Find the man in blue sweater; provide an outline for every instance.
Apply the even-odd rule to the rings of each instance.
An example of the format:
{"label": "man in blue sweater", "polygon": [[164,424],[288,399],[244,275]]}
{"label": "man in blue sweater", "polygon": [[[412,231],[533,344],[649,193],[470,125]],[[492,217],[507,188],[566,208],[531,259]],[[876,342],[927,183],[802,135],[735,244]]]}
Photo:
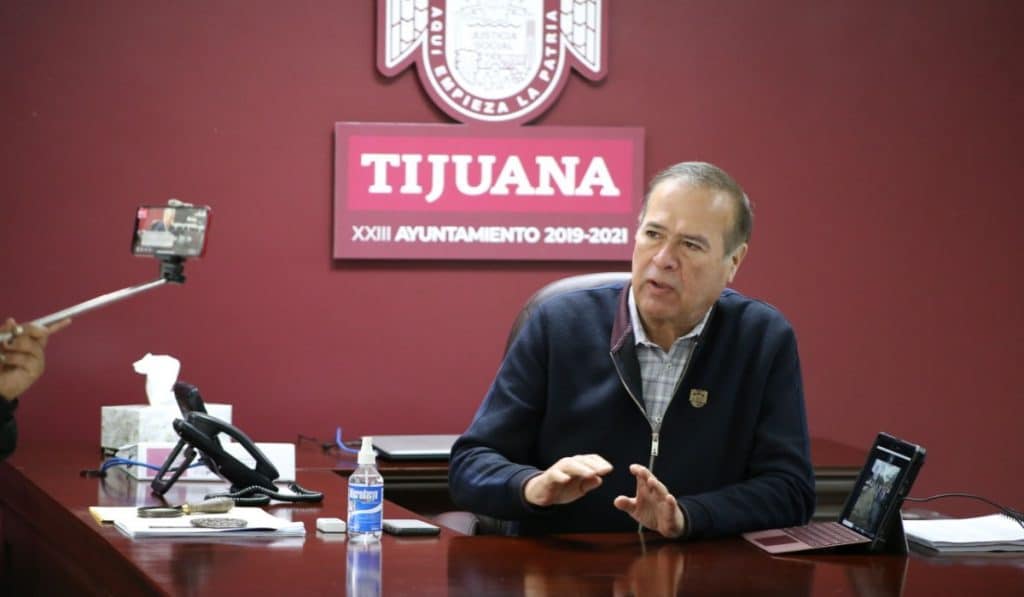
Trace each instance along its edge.
{"label": "man in blue sweater", "polygon": [[453,446],[450,469],[451,494],[458,506],[509,522],[505,532],[532,534],[563,532],[636,530],[638,523],[667,537],[693,538],[732,535],[751,530],[803,524],[814,511],[814,490],[796,334],[775,308],[727,289],[746,255],[753,221],[749,200],[734,179],[712,164],[678,163],[655,176],[644,199],[633,253],[631,283],[570,292],[547,300],[527,321],[510,348],[472,424]]}

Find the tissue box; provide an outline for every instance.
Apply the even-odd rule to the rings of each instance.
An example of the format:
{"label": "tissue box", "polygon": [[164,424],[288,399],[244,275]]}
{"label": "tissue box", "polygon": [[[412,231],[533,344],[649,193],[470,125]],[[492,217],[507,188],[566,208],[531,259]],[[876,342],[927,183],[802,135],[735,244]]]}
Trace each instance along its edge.
{"label": "tissue box", "polygon": [[[175,405],[161,406],[139,405],[101,406],[101,447],[105,450],[116,450],[128,445],[146,442],[166,442],[175,443],[180,439],[172,425],[173,420],[181,417],[181,410]],[[230,423],[232,414],[231,404],[207,403],[205,407],[209,415]]]}
{"label": "tissue box", "polygon": [[[255,444],[266,456],[279,473],[276,482],[290,482],[295,480],[295,445],[290,443],[260,443]],[[126,459],[144,463],[158,467],[162,465],[178,442],[143,442],[118,451],[117,455]],[[251,468],[255,468],[255,460],[240,443],[228,441],[222,433],[220,439],[224,450]],[[215,475],[204,464],[185,469],[178,481],[224,481]],[[158,471],[139,466],[125,466],[127,473],[138,480],[152,480]],[[192,464],[201,462],[198,456]]]}

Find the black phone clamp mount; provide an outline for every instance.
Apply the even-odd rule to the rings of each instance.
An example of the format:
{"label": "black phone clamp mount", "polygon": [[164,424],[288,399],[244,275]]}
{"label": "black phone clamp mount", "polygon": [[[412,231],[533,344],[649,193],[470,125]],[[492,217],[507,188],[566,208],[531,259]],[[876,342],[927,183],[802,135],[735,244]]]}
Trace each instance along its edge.
{"label": "black phone clamp mount", "polygon": [[185,258],[178,256],[161,256],[159,259],[161,263],[161,277],[165,282],[169,282],[181,284],[185,283],[184,268],[184,264]]}

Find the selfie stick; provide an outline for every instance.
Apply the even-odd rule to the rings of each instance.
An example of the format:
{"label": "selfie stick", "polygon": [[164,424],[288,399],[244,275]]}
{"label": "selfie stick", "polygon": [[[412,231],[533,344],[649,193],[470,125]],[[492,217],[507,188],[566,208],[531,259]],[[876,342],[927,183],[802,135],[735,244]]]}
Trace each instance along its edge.
{"label": "selfie stick", "polygon": [[[160,286],[169,282],[180,284],[186,282],[183,272],[184,258],[176,256],[160,257],[161,265],[161,277],[153,281],[111,292],[88,300],[57,312],[42,317],[31,322],[32,324],[44,327],[57,322],[124,299]],[[13,336],[10,332],[0,333],[0,342],[5,342]]]}

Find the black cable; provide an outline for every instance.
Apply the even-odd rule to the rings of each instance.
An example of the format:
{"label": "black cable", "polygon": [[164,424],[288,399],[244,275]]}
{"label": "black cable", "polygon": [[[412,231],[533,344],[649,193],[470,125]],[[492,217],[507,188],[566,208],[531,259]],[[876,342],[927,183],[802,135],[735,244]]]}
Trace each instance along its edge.
{"label": "black cable", "polygon": [[308,442],[317,444],[320,448],[322,452],[327,453],[336,448],[332,442],[325,442],[318,438],[299,433],[297,439],[297,443]]}
{"label": "black cable", "polygon": [[336,429],[335,442],[324,442],[320,439],[316,437],[303,434],[298,434],[297,443],[306,442],[314,443],[320,446],[323,453],[331,453],[337,451],[350,454],[358,454],[360,450],[357,448],[352,448],[346,445],[342,438],[342,429],[339,425]]}
{"label": "black cable", "polygon": [[297,483],[291,483],[288,487],[294,494],[284,494],[261,486],[255,485],[236,490],[233,487],[231,492],[205,495],[205,499],[210,499],[218,497],[227,497],[232,499],[239,505],[265,505],[269,503],[271,498],[281,501],[294,502],[320,502],[323,498],[323,493],[305,489]]}
{"label": "black cable", "polygon": [[922,498],[909,497],[905,497],[903,501],[918,502],[926,502],[942,498],[957,497],[974,499],[979,500],[996,508],[1004,515],[1014,520],[1024,527],[1024,513],[1012,509],[1001,505],[993,501],[978,495],[962,492],[946,492]]}
{"label": "black cable", "polygon": [[[116,466],[137,466],[155,471],[159,471],[161,467],[142,462],[119,457],[111,457],[103,462],[98,469],[82,469],[79,474],[83,477],[95,477],[106,478],[108,469]],[[202,465],[202,463],[193,463],[186,468],[194,468]],[[169,472],[175,472],[181,468],[181,466],[170,468]]]}

